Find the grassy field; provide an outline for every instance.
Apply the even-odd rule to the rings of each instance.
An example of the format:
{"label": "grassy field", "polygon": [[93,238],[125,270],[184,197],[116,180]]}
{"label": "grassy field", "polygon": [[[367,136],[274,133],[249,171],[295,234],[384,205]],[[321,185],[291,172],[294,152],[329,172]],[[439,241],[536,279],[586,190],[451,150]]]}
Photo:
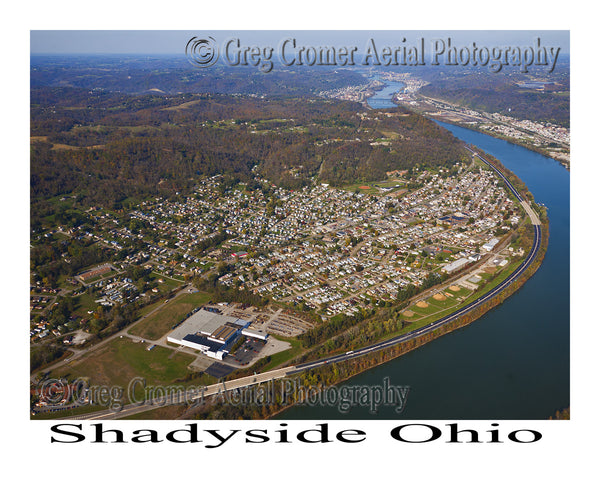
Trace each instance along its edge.
{"label": "grassy field", "polygon": [[184,283],[174,279],[167,276],[164,276],[160,274],[154,272],[150,274],[150,279],[158,281],[158,289],[160,293],[166,293],[180,286]]}
{"label": "grassy field", "polygon": [[385,137],[393,139],[399,138],[398,137],[401,135],[397,132],[391,131],[387,131],[381,130],[381,133],[386,136]]}
{"label": "grassy field", "polygon": [[411,306],[411,310],[415,312],[416,313],[427,315],[432,314],[437,312],[441,309],[440,308],[430,303],[429,299],[427,299],[428,306],[424,307],[419,306],[418,304]]}
{"label": "grassy field", "polygon": [[[403,310],[402,317],[406,322],[414,322],[423,316],[419,314],[414,311],[414,310],[409,309],[404,311]],[[412,315],[404,315],[404,312],[412,312]]]}
{"label": "grassy field", "polygon": [[[140,336],[152,340],[157,340],[167,333],[191,311],[196,307],[205,304],[209,299],[211,295],[201,292],[195,293],[185,293],[180,295],[166,304],[159,310],[151,314],[129,330],[129,334]],[[146,311],[151,310],[147,307]]]}
{"label": "grassy field", "polygon": [[189,373],[187,366],[194,360],[194,356],[158,346],[148,352],[146,343],[135,343],[127,338],[119,338],[85,356],[82,360],[57,368],[50,373],[50,377],[58,378],[65,377],[70,380],[81,378],[89,378],[90,384],[126,387],[133,378],[140,377],[144,378],[149,385],[165,385],[184,377]]}
{"label": "grassy field", "polygon": [[158,307],[159,305],[164,304],[164,300],[160,300],[157,302],[153,302],[143,306],[139,311],[138,314],[138,318],[141,318],[148,314]]}
{"label": "grassy field", "polygon": [[[84,378],[91,387],[121,387],[123,393],[113,398],[118,402],[130,403],[128,387],[132,380],[137,379],[135,394],[142,398],[144,386],[148,388],[171,385],[184,388],[215,383],[216,379],[207,374],[186,377],[190,372],[187,367],[194,359],[195,356],[158,346],[148,352],[146,343],[136,343],[127,338],[118,338],[97,350],[86,355],[84,359],[57,368],[49,374],[51,378],[64,378],[71,382]],[[38,414],[31,418],[40,419],[50,419],[84,414],[107,408],[109,400],[105,398],[103,405],[86,405],[68,410]],[[185,407],[173,406],[158,410],[163,413],[168,410],[170,414],[182,413]],[[148,412],[144,418],[163,418]]]}
{"label": "grassy field", "polygon": [[[503,269],[498,276],[487,284],[481,286],[479,290],[475,293],[461,286],[459,291],[453,291],[448,288],[444,291],[451,293],[455,298],[460,297],[466,297],[465,302],[459,303],[453,301],[452,303],[448,301],[448,305],[453,308],[445,308],[442,310],[436,307],[437,311],[433,311],[428,315],[424,316],[420,319],[411,323],[406,329],[403,329],[401,333],[407,333],[418,328],[429,324],[442,318],[458,308],[467,304],[491,290],[509,276],[522,262],[513,262]],[[422,312],[431,308],[431,304],[427,309],[423,309],[415,306],[411,307],[411,311]],[[384,339],[393,337],[400,332],[396,332],[385,337]],[[426,300],[429,304],[430,299]]]}
{"label": "grassy field", "polygon": [[162,110],[169,111],[176,111],[186,109],[192,106],[201,102],[203,100],[194,100],[186,102],[185,102],[179,105],[168,107],[163,108]]}
{"label": "grassy field", "polygon": [[171,287],[171,289],[181,286],[183,282],[179,280],[174,279],[170,277],[156,272],[152,272],[149,278],[158,280],[162,279],[163,281],[163,285],[165,285]]}
{"label": "grassy field", "polygon": [[445,289],[445,292],[451,295],[452,296],[451,298],[465,297],[470,295],[472,292],[468,289],[459,285],[455,285],[460,289],[455,291],[453,290],[449,287]]}
{"label": "grassy field", "polygon": [[[477,296],[481,296],[483,295],[499,284],[504,280],[522,264],[524,260],[524,258],[517,261],[512,261],[499,272],[497,276],[486,284],[481,285],[477,292]],[[480,275],[483,277],[485,274]]]}
{"label": "grassy field", "polygon": [[446,296],[446,300],[438,300],[432,297],[431,297],[427,299],[427,302],[443,309],[451,307],[457,304],[457,303],[454,299],[447,297]]}
{"label": "grassy field", "polygon": [[75,297],[77,307],[74,313],[85,318],[89,318],[88,311],[96,310],[99,304],[95,302],[96,296],[86,293],[84,293]]}

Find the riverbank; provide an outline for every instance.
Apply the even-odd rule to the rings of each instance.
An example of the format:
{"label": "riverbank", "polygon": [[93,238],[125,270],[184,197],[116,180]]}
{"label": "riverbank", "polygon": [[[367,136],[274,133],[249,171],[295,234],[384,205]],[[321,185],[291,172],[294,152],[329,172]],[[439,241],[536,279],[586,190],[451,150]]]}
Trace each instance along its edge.
{"label": "riverbank", "polygon": [[[502,140],[509,142],[553,159],[562,165],[568,170],[570,169],[570,146],[556,140],[552,141],[534,129],[529,129],[519,125],[517,119],[506,117],[495,118],[496,113],[492,114],[470,108],[465,108],[438,98],[429,97],[419,94],[416,90],[407,95],[399,93],[393,96],[392,101],[394,106],[400,106],[416,112],[433,120],[457,126],[471,130]],[[504,128],[506,132],[512,131],[526,137],[530,140],[520,139],[517,135],[512,136],[496,131],[494,127]],[[536,128],[544,128],[548,126],[538,121]],[[481,128],[485,125],[490,128]],[[539,145],[534,144],[537,141]]]}
{"label": "riverbank", "polygon": [[[541,246],[532,263],[526,270],[497,295],[479,305],[474,309],[450,322],[441,325],[427,334],[399,344],[382,351],[378,351],[355,359],[350,359],[341,363],[329,364],[317,368],[310,372],[310,377],[319,379],[319,388],[327,387],[345,382],[367,371],[404,355],[440,337],[457,330],[470,324],[501,304],[507,299],[514,294],[532,277],[542,264],[548,246],[549,226],[547,219],[542,224]],[[270,414],[269,418],[277,417],[295,405],[289,404]],[[303,384],[307,384],[309,374],[305,371],[300,377]]]}
{"label": "riverbank", "polygon": [[[345,386],[364,385],[381,385],[382,378],[389,378],[397,385],[411,385],[411,393],[407,408],[401,418],[546,419],[557,410],[569,404],[569,172],[554,160],[501,140],[453,125],[439,123],[463,141],[493,155],[525,184],[529,193],[545,206],[548,219],[544,229],[544,261],[534,265],[536,275],[530,269],[528,282],[520,282],[520,288],[504,296],[497,306],[490,306],[484,322],[471,322],[470,329],[462,329],[412,351],[401,359],[385,363],[353,376],[344,382]],[[342,416],[335,408],[298,406],[287,409],[282,418],[291,419],[338,418],[343,419],[373,418],[367,410],[358,408]],[[376,419],[399,418],[394,410],[382,408]]]}
{"label": "riverbank", "polygon": [[[513,269],[503,273],[482,286],[476,298],[457,310],[455,314],[448,314],[436,321],[416,330],[414,335],[401,335],[407,338],[388,346],[384,340],[383,348],[379,347],[370,353],[361,354],[359,348],[353,356],[329,361],[323,361],[323,365],[307,369],[296,377],[302,385],[314,388],[321,388],[349,380],[359,374],[397,358],[422,346],[446,334],[468,325],[502,303],[513,294],[532,276],[542,263],[546,251],[548,239],[548,223],[544,214],[543,234],[533,242],[530,253],[524,262],[517,264]],[[292,398],[280,398],[280,403],[272,403],[260,407],[262,418],[270,418],[286,411],[298,400],[292,391]],[[246,405],[237,415],[243,418],[261,418],[256,411]],[[199,418],[212,418],[204,416],[210,413],[203,408]],[[274,387],[274,391],[285,391],[284,384]],[[230,406],[223,406],[231,414]],[[391,334],[391,340],[395,342],[395,337]],[[528,192],[521,191],[526,197]],[[536,242],[541,241],[541,248]],[[367,352],[375,348],[371,347]]]}
{"label": "riverbank", "polygon": [[[363,355],[359,358],[350,358],[344,359],[339,363],[331,363],[302,373],[298,376],[303,384],[314,385],[334,385],[348,380],[358,375],[413,351],[438,338],[472,323],[477,319],[503,302],[520,288],[542,264],[549,236],[547,218],[543,226],[544,233],[541,237],[543,244],[538,254],[534,256],[532,264],[527,263],[526,271],[520,276],[514,278],[514,282],[507,286],[503,285],[503,292],[495,292],[493,297],[484,297],[489,299],[451,321],[440,325],[430,331],[387,348]],[[233,412],[227,410],[228,415],[222,415],[222,418],[230,418],[231,414],[235,417],[250,418],[265,418],[277,415],[290,408],[290,403],[278,407],[274,406],[266,409],[260,407],[260,413],[250,408],[244,408],[244,412]],[[479,296],[501,284],[504,278],[500,278],[497,283],[482,286],[482,291]],[[528,197],[523,182],[514,182],[519,186],[523,197]],[[210,415],[215,414],[205,411],[199,415]],[[502,169],[505,176],[510,173]],[[506,276],[510,276],[512,272],[506,272]],[[519,268],[520,263],[515,265],[515,269]],[[217,414],[220,407],[217,404]],[[468,304],[473,305],[475,301]]]}
{"label": "riverbank", "polygon": [[[527,269],[523,276],[504,291],[502,295],[482,304],[473,312],[460,317],[447,324],[442,325],[427,335],[418,337],[385,350],[376,352],[363,357],[348,360],[339,364],[329,364],[310,371],[310,375],[319,379],[319,383],[314,386],[321,390],[347,381],[361,374],[405,355],[445,335],[467,326],[474,322],[499,305],[519,290],[522,285],[536,272],[543,260],[545,253],[544,248],[533,265]],[[268,415],[267,419],[279,418],[286,419],[285,412],[299,404],[291,403]],[[302,384],[307,386],[308,373],[304,372],[300,377]],[[330,380],[335,377],[335,381]]]}
{"label": "riverbank", "polygon": [[388,81],[386,80],[379,89],[373,90],[371,95],[364,99],[362,103],[366,108],[373,109],[394,108],[398,106],[392,101],[396,94],[404,90],[406,86],[403,82],[395,81]]}
{"label": "riverbank", "polygon": [[[446,123],[471,130],[497,139],[502,140],[527,149],[531,151],[555,160],[569,171],[570,171],[570,158],[568,161],[563,158],[553,156],[550,152],[542,148],[529,144],[525,142],[521,142],[517,139],[508,136],[502,135],[496,132],[479,128],[475,125],[467,123],[455,121],[450,119],[444,118],[442,123]],[[430,119],[436,121],[441,121],[436,116],[424,114]]]}

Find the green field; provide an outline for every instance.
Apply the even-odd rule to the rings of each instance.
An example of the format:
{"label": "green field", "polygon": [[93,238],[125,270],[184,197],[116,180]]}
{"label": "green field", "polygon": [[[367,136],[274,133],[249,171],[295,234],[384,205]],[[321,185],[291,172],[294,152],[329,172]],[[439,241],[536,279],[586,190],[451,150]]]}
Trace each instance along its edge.
{"label": "green field", "polygon": [[158,283],[157,287],[160,293],[166,293],[181,286],[183,282],[179,281],[167,276],[164,276],[158,273],[154,272],[150,274],[150,280],[156,280]]}
{"label": "green field", "polygon": [[412,309],[408,309],[403,311],[408,311],[413,312],[413,315],[411,316],[402,315],[402,319],[406,321],[407,322],[413,322],[419,319],[420,318],[423,316],[417,313],[413,310]]}
{"label": "green field", "polygon": [[[157,346],[149,351],[146,343],[137,343],[127,338],[117,338],[81,359],[70,364],[59,367],[49,373],[50,377],[63,378],[70,382],[84,378],[92,391],[101,387],[118,388],[124,389],[121,397],[123,404],[130,403],[128,387],[135,378],[135,395],[143,396],[143,387],[150,388],[158,386],[176,385],[178,389],[215,383],[216,379],[207,374],[191,375],[187,367],[194,360],[194,356],[167,348]],[[108,405],[86,405],[68,410],[38,414],[31,418],[38,419],[47,419],[77,415],[105,409]],[[166,407],[169,411],[181,413],[185,407],[179,406]],[[115,395],[115,401],[120,401]],[[149,414],[149,418],[156,418]]]}
{"label": "green field", "polygon": [[[455,298],[460,297],[465,297],[465,302],[459,303],[454,302],[453,307],[441,310],[435,306],[436,311],[430,311],[429,314],[412,323],[400,333],[407,333],[411,331],[434,322],[444,317],[464,305],[473,301],[486,293],[496,286],[509,276],[522,262],[513,262],[506,267],[491,281],[487,284],[483,284],[477,292],[473,292],[460,286],[460,291],[453,291],[448,288],[444,291],[451,293]],[[433,310],[431,304],[426,310],[415,306],[410,307],[412,311],[421,313],[429,309]],[[382,340],[398,335],[398,331],[383,338]],[[428,303],[432,299],[427,299]],[[449,301],[448,305],[452,305]]]}
{"label": "green field", "polygon": [[421,307],[417,305],[416,304],[411,306],[411,310],[415,312],[416,313],[427,315],[432,314],[437,312],[441,309],[440,308],[430,303],[429,298],[425,301],[430,304],[426,307]]}
{"label": "green field", "polygon": [[[211,298],[208,293],[199,292],[197,293],[184,293],[164,304],[164,306],[157,311],[151,314],[146,318],[138,323],[128,331],[130,334],[140,336],[152,340],[157,340],[167,333],[193,309],[206,303]],[[155,307],[160,306],[159,302]],[[147,311],[152,309],[147,308]]]}
{"label": "green field", "polygon": [[187,366],[194,360],[194,356],[158,346],[148,352],[146,343],[135,343],[127,338],[118,338],[88,354],[81,360],[57,368],[50,373],[50,377],[59,378],[65,377],[69,380],[80,378],[88,378],[90,384],[97,385],[120,386],[126,388],[130,381],[138,376],[145,379],[148,385],[165,385],[179,379],[183,379],[189,373]]}
{"label": "green field", "polygon": [[436,300],[433,296],[429,298],[428,297],[427,302],[430,303],[430,304],[443,309],[449,308],[456,305],[457,301],[451,298],[447,297],[446,300]]}
{"label": "green field", "polygon": [[75,297],[74,297],[77,307],[74,313],[85,318],[89,318],[88,311],[92,311],[97,309],[99,304],[95,302],[96,296],[88,293],[84,293]]}

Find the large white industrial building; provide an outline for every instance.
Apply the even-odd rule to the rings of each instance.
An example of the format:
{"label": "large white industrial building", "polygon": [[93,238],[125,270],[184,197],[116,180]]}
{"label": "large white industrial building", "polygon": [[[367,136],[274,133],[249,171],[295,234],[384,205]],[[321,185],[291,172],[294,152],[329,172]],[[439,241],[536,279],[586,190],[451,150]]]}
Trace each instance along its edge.
{"label": "large white industrial building", "polygon": [[497,238],[492,238],[492,239],[481,247],[481,249],[489,252],[493,250],[495,246],[499,243],[499,239]]}
{"label": "large white industrial building", "polygon": [[459,258],[451,263],[442,267],[441,272],[451,273],[458,270],[459,270],[471,262],[472,261],[467,258]]}
{"label": "large white industrial building", "polygon": [[267,335],[254,330],[248,329],[250,322],[233,317],[214,313],[201,309],[187,319],[167,337],[167,341],[192,348],[200,351],[209,357],[221,360],[229,353],[230,347],[240,335],[249,336],[266,340]]}

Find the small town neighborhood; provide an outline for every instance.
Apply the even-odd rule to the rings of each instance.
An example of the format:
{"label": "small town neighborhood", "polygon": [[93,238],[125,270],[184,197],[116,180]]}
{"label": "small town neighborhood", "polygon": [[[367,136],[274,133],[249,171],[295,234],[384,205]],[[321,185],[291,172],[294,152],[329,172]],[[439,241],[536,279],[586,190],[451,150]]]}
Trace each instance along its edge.
{"label": "small town neighborhood", "polygon": [[[342,313],[352,316],[362,308],[394,301],[399,291],[411,284],[419,288],[429,275],[454,274],[494,251],[500,239],[519,224],[523,217],[519,207],[492,172],[474,163],[469,166],[456,164],[451,172],[447,169],[414,171],[411,181],[418,186],[409,191],[404,172],[388,172],[389,181],[338,189],[322,184],[296,191],[281,189],[256,176],[263,188],[249,190],[242,183],[223,194],[222,178],[217,175],[202,181],[190,196],[173,199],[156,198],[141,203],[129,211],[111,212],[97,208],[88,209],[86,222],[73,227],[64,226],[46,234],[56,239],[69,238],[99,246],[109,254],[110,261],[95,265],[63,281],[63,289],[45,285],[39,276],[31,287],[32,339],[43,338],[49,334],[60,335],[85,325],[99,308],[138,302],[142,305],[193,278],[217,274],[219,285],[241,290],[316,312],[324,319]],[[86,300],[87,307],[61,325],[48,325],[43,314],[56,306],[60,297],[69,296]],[[501,267],[508,263],[506,256],[522,255],[524,251],[510,248],[494,264]],[[143,270],[143,279],[131,279],[132,267]],[[71,261],[67,252],[61,260]]]}

